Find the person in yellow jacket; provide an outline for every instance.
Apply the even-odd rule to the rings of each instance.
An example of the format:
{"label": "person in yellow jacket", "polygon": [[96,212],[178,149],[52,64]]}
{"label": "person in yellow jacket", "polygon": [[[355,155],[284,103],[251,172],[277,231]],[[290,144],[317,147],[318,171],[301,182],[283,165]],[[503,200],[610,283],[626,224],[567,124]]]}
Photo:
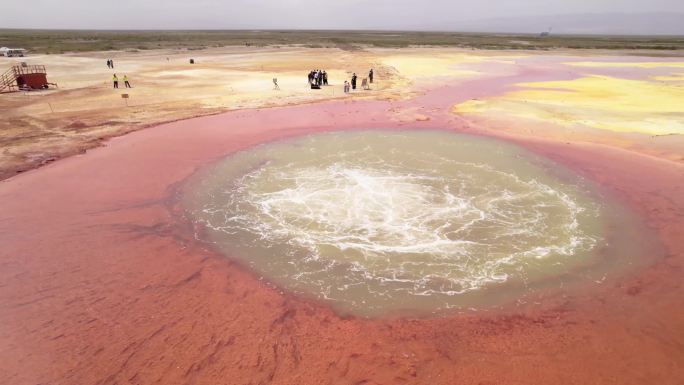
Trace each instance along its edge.
{"label": "person in yellow jacket", "polygon": [[113,83],[113,87],[114,89],[118,89],[119,88],[118,85],[118,78],[116,74],[113,74],[113,78],[112,79]]}
{"label": "person in yellow jacket", "polygon": [[123,80],[126,88],[132,88],[129,82],[127,75],[124,75]]}

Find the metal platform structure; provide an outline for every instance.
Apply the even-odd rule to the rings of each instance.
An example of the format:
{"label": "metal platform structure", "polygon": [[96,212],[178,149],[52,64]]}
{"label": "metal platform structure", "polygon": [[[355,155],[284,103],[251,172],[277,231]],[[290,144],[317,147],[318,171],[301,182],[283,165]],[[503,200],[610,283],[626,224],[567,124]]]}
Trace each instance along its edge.
{"label": "metal platform structure", "polygon": [[23,90],[33,90],[46,89],[50,87],[57,87],[57,84],[48,82],[45,66],[41,65],[15,65],[1,75],[0,76],[0,93],[13,92]]}

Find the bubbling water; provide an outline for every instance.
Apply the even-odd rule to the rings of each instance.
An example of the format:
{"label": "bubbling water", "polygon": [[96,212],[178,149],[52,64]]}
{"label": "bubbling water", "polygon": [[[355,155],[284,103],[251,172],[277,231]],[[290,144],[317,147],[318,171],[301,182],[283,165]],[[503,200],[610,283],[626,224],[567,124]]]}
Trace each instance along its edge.
{"label": "bubbling water", "polygon": [[247,264],[274,283],[298,293],[329,301],[337,310],[367,316],[406,311],[430,311],[453,307],[470,307],[519,295],[552,277],[561,277],[570,270],[591,265],[592,253],[602,242],[601,205],[596,203],[578,178],[554,174],[558,167],[515,146],[491,140],[439,132],[405,132],[365,131],[361,132],[320,134],[287,141],[265,144],[230,157],[202,175],[185,202],[191,214],[207,230],[199,235]]}

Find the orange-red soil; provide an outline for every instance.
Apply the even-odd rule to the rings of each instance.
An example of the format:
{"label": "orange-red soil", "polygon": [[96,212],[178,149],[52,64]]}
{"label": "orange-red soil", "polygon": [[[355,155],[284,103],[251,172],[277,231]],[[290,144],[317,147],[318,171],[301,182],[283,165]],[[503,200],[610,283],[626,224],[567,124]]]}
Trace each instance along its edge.
{"label": "orange-red soil", "polygon": [[[440,128],[498,136],[496,127],[472,127],[450,115],[446,106],[499,88],[501,80],[487,80],[457,90],[444,86],[410,101],[343,101],[304,106],[235,112],[162,125],[115,139],[103,147],[0,182],[0,382],[8,384],[557,384],[680,384],[684,375],[684,291],[684,167],[675,163],[606,146],[509,136],[505,138],[543,154],[600,183],[611,194],[644,218],[662,242],[663,255],[652,266],[586,290],[539,298],[539,303],[492,312],[469,312],[431,319],[363,319],[338,317],[324,305],[295,298],[193,241],[193,230],[180,216],[175,197],[179,185],[197,169],[233,152],[269,140],[324,130],[374,128]],[[396,120],[392,110],[413,108],[431,118],[408,123]]]}

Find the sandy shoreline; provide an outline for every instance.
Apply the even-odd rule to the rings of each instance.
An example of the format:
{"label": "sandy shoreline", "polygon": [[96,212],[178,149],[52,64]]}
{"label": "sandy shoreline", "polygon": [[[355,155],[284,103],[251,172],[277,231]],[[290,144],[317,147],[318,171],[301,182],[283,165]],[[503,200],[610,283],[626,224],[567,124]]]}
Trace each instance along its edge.
{"label": "sandy shoreline", "polygon": [[[503,93],[516,83],[559,77],[542,63],[533,64],[504,76],[426,84],[418,97],[402,100],[344,100],[278,108],[242,110],[161,125],[110,140],[106,145],[81,156],[71,157],[0,183],[0,243],[0,338],[7,342],[0,349],[0,376],[12,383],[172,384],[257,383],[292,384],[317,383],[385,384],[389,383],[478,384],[512,383],[605,384],[676,384],[683,375],[681,365],[684,330],[684,288],[681,284],[684,252],[684,165],[656,151],[637,151],[618,133],[594,142],[595,133],[575,140],[570,134],[538,126],[508,127],[451,112],[452,105]],[[444,129],[496,137],[516,143],[548,157],[597,182],[637,213],[657,234],[665,255],[650,267],[581,291],[545,298],[542,304],[483,314],[466,314],[434,319],[390,319],[368,320],[338,317],[324,306],[292,297],[192,241],[193,230],[177,219],[173,191],[195,170],[233,152],[267,141],[315,132],[370,128],[397,129]]]}

